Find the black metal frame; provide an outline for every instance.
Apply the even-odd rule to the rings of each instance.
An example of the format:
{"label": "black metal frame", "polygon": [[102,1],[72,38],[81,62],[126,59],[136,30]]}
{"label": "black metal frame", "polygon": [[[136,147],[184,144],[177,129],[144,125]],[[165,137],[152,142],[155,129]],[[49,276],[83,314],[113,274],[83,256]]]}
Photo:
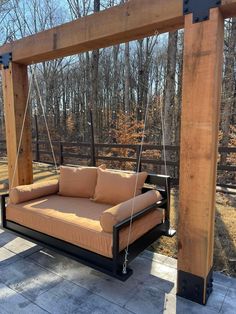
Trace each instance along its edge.
{"label": "black metal frame", "polygon": [[178,282],[177,286],[178,288],[177,295],[190,300],[194,302],[198,303],[202,305],[206,305],[207,301],[213,290],[213,268],[211,268],[206,279],[184,271],[178,270]]}
{"label": "black metal frame", "polygon": [[211,8],[220,7],[221,5],[221,0],[183,0],[183,14],[185,15],[191,13],[193,13],[193,23],[196,23],[205,21],[209,19],[210,11]]}
{"label": "black metal frame", "polygon": [[[129,267],[126,274],[122,273],[122,268],[125,254],[125,250],[120,252],[119,247],[119,235],[121,230],[129,225],[132,217],[130,217],[117,224],[113,228],[113,258],[109,258],[87,250],[80,247],[59,239],[31,229],[6,219],[6,199],[10,195],[6,194],[1,196],[2,227],[6,230],[42,246],[50,248],[93,268],[109,275],[123,281],[127,280],[132,275],[132,271]],[[152,229],[142,236],[129,246],[129,263],[145,249],[160,237],[164,235],[165,236],[171,237],[175,235],[176,231],[170,228],[169,214],[170,210],[169,203],[170,205],[170,178],[166,176],[149,175],[146,183],[154,185],[159,190],[164,199],[148,207],[135,214],[132,218],[133,223],[134,222],[153,211],[158,210],[161,208],[165,209],[165,221]],[[151,188],[147,186],[142,190],[145,192]]]}
{"label": "black metal frame", "polygon": [[8,69],[11,61],[12,61],[12,53],[10,52],[8,53],[6,53],[2,55],[0,55],[0,64],[2,64],[4,69]]}

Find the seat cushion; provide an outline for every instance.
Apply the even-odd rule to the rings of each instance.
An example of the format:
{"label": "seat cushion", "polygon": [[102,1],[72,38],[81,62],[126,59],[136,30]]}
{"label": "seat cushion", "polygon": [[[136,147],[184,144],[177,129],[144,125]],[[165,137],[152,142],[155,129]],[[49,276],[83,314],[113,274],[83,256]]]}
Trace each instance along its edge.
{"label": "seat cushion", "polygon": [[97,181],[97,167],[70,167],[62,166],[60,167],[59,190],[59,195],[71,197],[90,198],[94,196],[95,189]]}
{"label": "seat cushion", "polygon": [[136,196],[141,194],[141,190],[146,180],[148,174],[145,172],[137,173],[139,174],[133,173],[129,173],[122,171],[117,171],[98,169],[98,174],[97,183],[95,191],[94,200],[99,203],[107,203],[112,205],[116,205],[126,201]]}
{"label": "seat cushion", "polygon": [[[50,196],[41,198],[16,205],[11,203],[7,206],[6,213],[7,220],[12,221],[29,228],[79,246],[83,248],[107,257],[112,257],[112,233],[107,233],[103,231],[100,222],[100,217],[102,213],[110,207],[110,205],[96,203],[84,198],[77,198],[65,197],[57,195]],[[130,244],[138,238],[156,225],[162,222],[164,212],[156,211],[133,223]],[[120,250],[124,249],[127,245],[128,231],[128,227],[120,233]]]}

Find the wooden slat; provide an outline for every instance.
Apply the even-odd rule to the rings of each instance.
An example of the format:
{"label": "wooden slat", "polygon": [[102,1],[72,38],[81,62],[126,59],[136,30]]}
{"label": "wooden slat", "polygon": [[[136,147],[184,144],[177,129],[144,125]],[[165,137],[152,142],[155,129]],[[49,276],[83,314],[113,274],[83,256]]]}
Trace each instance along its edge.
{"label": "wooden slat", "polygon": [[28,37],[6,45],[0,48],[0,55],[5,52],[13,51],[13,61],[20,63],[29,64],[79,53],[120,43],[152,35],[157,31],[161,33],[175,29],[182,28],[184,24],[182,0],[132,0],[122,5],[116,6],[98,13],[85,17],[79,19],[40,33]]}
{"label": "wooden slat", "polygon": [[220,98],[221,92],[222,70],[224,30],[223,19],[219,9],[212,9],[211,12],[210,20],[202,23],[192,24],[192,15],[186,16],[185,23],[183,84],[183,95],[181,129],[180,174],[180,210],[178,235],[179,233],[178,244],[179,249],[178,258],[178,270],[190,273],[206,279],[210,269],[212,267],[214,230],[216,176],[218,141],[218,133],[220,109]]}
{"label": "wooden slat", "polygon": [[27,113],[18,162],[16,168],[14,182],[12,179],[16,162],[16,158],[18,145],[22,126],[24,113],[27,100],[28,88],[27,66],[12,63],[9,69],[2,71],[4,104],[5,114],[6,136],[7,143],[8,165],[9,178],[10,186],[13,186],[32,183],[32,159],[31,136],[30,113]]}

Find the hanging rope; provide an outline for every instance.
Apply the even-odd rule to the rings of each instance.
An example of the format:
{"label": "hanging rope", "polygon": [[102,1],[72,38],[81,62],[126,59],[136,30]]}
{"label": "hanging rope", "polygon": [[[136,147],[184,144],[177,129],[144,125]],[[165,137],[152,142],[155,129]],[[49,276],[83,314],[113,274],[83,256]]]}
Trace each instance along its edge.
{"label": "hanging rope", "polygon": [[34,67],[32,71],[32,75],[34,79],[35,84],[37,92],[38,92],[40,106],[42,110],[43,116],[44,119],[47,132],[48,138],[50,145],[51,150],[54,164],[56,175],[58,172],[58,168],[55,155],[52,141],[49,129],[45,111],[42,98],[41,95],[38,82],[37,76],[35,72],[35,68],[37,67]]}
{"label": "hanging rope", "polygon": [[16,158],[15,160],[14,167],[10,189],[14,188],[13,187],[16,174],[17,167],[20,153],[23,135],[26,118],[28,109],[29,108],[30,98],[33,82],[34,81],[39,96],[40,104],[42,111],[46,127],[48,137],[50,144],[50,146],[54,163],[56,174],[57,174],[58,169],[55,155],[52,142],[50,133],[46,117],[45,109],[44,108],[42,99],[36,74],[35,75],[36,64],[32,69],[31,74],[28,92],[26,104],[24,112],[22,125],[20,135],[19,142],[17,150]]}
{"label": "hanging rope", "polygon": [[[133,219],[135,202],[135,198],[137,189],[138,179],[138,175],[137,174],[136,178],[134,193],[132,201],[131,217],[129,226],[129,230],[126,249],[125,248],[125,253],[123,267],[122,274],[127,274],[128,257],[129,253],[130,238],[131,238]],[[162,105],[160,110],[161,116],[162,136],[163,153],[166,181],[166,188],[168,184],[167,173],[167,165],[166,154],[166,150],[165,129],[166,131],[165,125],[165,121],[163,111],[163,107]],[[137,172],[136,174],[138,173],[138,169],[140,169],[141,159],[143,150],[143,146],[145,137],[146,128],[147,120],[149,109],[149,103],[147,103],[145,110],[144,127],[143,129],[141,143],[140,148],[140,152],[138,162]],[[169,191],[167,187],[167,204],[169,207]],[[158,36],[159,35],[158,31],[155,32],[156,36]]]}
{"label": "hanging rope", "polygon": [[123,274],[126,274],[127,272],[128,257],[129,251],[130,238],[131,236],[133,219],[135,203],[135,198],[137,189],[138,181],[138,169],[140,169],[142,154],[145,136],[146,129],[147,119],[149,108],[149,104],[148,102],[146,108],[145,112],[144,125],[142,133],[140,148],[140,152],[139,156],[138,161],[136,176],[134,192],[132,202],[131,217],[129,227],[129,231],[128,235],[127,244],[125,251],[124,263],[123,264]]}
{"label": "hanging rope", "polygon": [[25,123],[28,109],[29,105],[29,103],[31,91],[33,79],[33,78],[31,75],[29,86],[27,98],[26,104],[24,112],[22,125],[20,135],[19,142],[17,150],[17,153],[14,165],[14,167],[10,189],[14,188],[13,187],[16,174],[16,170],[17,168],[18,162],[21,146],[23,136],[24,128]]}
{"label": "hanging rope", "polygon": [[164,164],[166,180],[167,199],[167,205],[169,209],[169,206],[170,198],[168,186],[168,181],[167,177],[168,175],[167,166],[166,149],[166,140],[165,133],[166,129],[165,120],[165,115],[163,111],[163,104],[160,109],[161,118],[162,130],[162,138],[163,154]]}

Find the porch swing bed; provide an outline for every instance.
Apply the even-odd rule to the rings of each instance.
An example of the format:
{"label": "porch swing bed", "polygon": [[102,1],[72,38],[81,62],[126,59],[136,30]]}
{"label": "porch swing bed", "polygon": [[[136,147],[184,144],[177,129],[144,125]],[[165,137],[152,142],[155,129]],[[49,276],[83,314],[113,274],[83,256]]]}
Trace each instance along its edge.
{"label": "porch swing bed", "polygon": [[[50,248],[93,268],[123,281],[127,280],[133,272],[128,266],[124,271],[124,262],[129,263],[145,249],[162,236],[173,236],[176,232],[170,229],[169,211],[170,195],[170,178],[166,176],[155,175],[130,174],[120,171],[116,173],[114,171],[104,170],[94,167],[79,168],[67,167],[61,167],[61,172],[59,180],[53,180],[46,182],[16,187],[10,190],[10,195],[6,194],[1,197],[2,225],[4,229],[44,247]],[[126,191],[127,177],[141,176],[144,181],[139,193],[133,198],[117,199],[114,202],[110,200],[111,194],[105,186],[103,192],[99,187],[99,171],[104,175],[112,175],[124,179],[124,186],[120,189]],[[61,189],[62,181],[62,175],[66,171],[70,182],[76,186],[82,182],[84,187],[88,186],[89,192],[84,194],[76,195],[66,182],[63,187],[67,189],[62,193]],[[88,179],[75,182],[72,177],[77,173],[87,172],[93,172],[95,182],[91,183]],[[119,191],[114,191],[114,195],[121,195]],[[103,193],[102,197],[96,194],[98,189],[98,194]],[[112,184],[113,179],[108,184]],[[95,192],[95,199],[90,199],[94,197]]]}

